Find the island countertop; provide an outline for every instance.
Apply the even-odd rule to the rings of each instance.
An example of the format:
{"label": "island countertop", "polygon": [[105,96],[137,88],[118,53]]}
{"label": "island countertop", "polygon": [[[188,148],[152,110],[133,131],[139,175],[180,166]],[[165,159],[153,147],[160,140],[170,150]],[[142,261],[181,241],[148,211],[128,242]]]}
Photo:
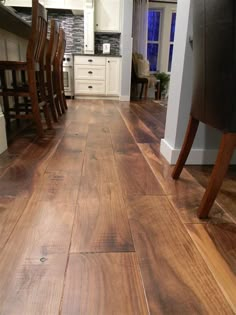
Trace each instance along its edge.
{"label": "island countertop", "polygon": [[0,5],[0,29],[7,31],[23,38],[28,39],[30,35],[31,27],[29,24],[22,19],[15,13],[9,8],[1,4]]}

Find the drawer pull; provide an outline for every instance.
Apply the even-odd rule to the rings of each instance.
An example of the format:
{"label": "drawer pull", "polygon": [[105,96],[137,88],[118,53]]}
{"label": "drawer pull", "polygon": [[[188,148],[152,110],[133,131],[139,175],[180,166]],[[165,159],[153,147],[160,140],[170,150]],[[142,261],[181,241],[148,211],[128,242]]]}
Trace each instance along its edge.
{"label": "drawer pull", "polygon": [[88,74],[93,74],[93,72],[91,71],[89,71]]}
{"label": "drawer pull", "polygon": [[92,86],[88,86],[89,89],[92,89],[94,87]]}
{"label": "drawer pull", "polygon": [[88,62],[93,62],[93,60],[91,59],[89,59]]}

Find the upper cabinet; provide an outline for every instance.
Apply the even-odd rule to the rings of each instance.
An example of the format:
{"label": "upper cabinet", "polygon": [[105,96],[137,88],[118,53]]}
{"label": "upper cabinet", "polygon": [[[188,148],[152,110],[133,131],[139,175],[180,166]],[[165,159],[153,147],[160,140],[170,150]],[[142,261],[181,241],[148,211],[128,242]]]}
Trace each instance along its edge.
{"label": "upper cabinet", "polygon": [[[87,0],[39,0],[39,2],[43,4],[46,8],[61,9],[81,10],[83,10],[85,5],[85,1]],[[28,7],[31,7],[32,5],[32,0],[6,0],[5,5],[8,6]]]}
{"label": "upper cabinet", "polygon": [[12,6],[27,7],[31,7],[32,5],[32,0],[6,0],[5,3],[6,6]]}
{"label": "upper cabinet", "polygon": [[65,4],[64,2],[64,7],[65,9],[78,10],[83,10],[85,5],[85,0],[64,0]]}
{"label": "upper cabinet", "polygon": [[[65,7],[65,0],[44,0],[44,6],[47,8],[51,8],[64,9]],[[43,0],[42,3],[43,5]]]}
{"label": "upper cabinet", "polygon": [[121,30],[120,16],[121,10],[121,0],[96,0],[95,3],[95,31],[98,32],[120,32]]}

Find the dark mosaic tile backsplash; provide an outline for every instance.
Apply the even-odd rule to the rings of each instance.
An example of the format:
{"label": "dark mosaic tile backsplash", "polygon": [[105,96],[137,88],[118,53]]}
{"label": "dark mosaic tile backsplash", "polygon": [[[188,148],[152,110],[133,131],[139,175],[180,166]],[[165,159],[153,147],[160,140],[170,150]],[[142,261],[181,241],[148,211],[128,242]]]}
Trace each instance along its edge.
{"label": "dark mosaic tile backsplash", "polygon": [[120,53],[120,34],[116,34],[112,33],[113,34],[108,34],[96,33],[95,36],[95,53],[102,53],[102,44],[105,43],[110,43],[111,45],[110,53],[113,55],[119,55]]}
{"label": "dark mosaic tile backsplash", "polygon": [[[66,53],[74,53],[80,54],[84,52],[84,15],[79,15],[73,16],[75,15],[69,13],[61,14],[49,12],[48,15],[49,20],[53,18],[60,23],[60,25],[64,28],[66,35]],[[120,34],[114,34],[95,33],[95,53],[99,54],[102,53],[102,43],[111,43],[111,54],[116,55],[120,55]],[[23,19],[29,23],[31,23],[31,15],[26,13],[18,12],[18,13]]]}
{"label": "dark mosaic tile backsplash", "polygon": [[[58,15],[58,14],[48,12],[48,19],[54,18],[55,20],[59,22],[62,27],[64,28],[66,35],[66,53],[83,53],[84,45],[84,17],[81,15],[77,15],[75,16],[69,13],[63,14]],[[29,23],[31,23],[31,15],[23,13],[18,13],[21,17]]]}

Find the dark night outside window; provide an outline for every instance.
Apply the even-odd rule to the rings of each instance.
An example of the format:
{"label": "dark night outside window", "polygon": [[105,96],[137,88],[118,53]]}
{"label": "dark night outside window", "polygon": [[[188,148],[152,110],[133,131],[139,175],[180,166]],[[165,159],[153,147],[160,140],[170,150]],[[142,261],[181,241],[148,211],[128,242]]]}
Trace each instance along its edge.
{"label": "dark night outside window", "polygon": [[155,72],[158,70],[158,56],[159,50],[160,30],[161,16],[161,12],[157,10],[149,10],[148,15],[148,38],[147,53],[147,57],[149,61],[150,65],[150,71]]}
{"label": "dark night outside window", "polygon": [[174,45],[175,28],[176,22],[176,12],[173,12],[172,15],[171,25],[170,36],[170,42],[169,51],[168,68],[168,72],[171,72],[172,64],[173,53]]}

